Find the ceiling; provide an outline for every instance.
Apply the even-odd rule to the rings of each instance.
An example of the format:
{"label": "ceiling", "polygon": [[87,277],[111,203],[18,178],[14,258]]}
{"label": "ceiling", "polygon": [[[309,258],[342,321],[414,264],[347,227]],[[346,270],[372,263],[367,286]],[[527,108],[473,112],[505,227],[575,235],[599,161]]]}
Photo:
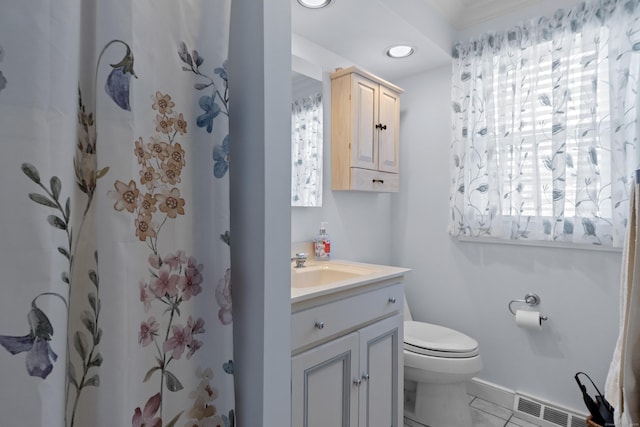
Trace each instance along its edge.
{"label": "ceiling", "polygon": [[[447,64],[450,60],[450,51],[458,30],[535,3],[542,0],[334,0],[330,6],[322,9],[307,9],[299,5],[297,0],[291,0],[292,10],[292,32],[297,35],[348,60],[370,72],[390,81]],[[393,59],[386,56],[385,50],[396,43],[409,43],[415,48],[415,54],[407,58]]]}
{"label": "ceiling", "polygon": [[541,0],[422,0],[430,5],[447,18],[450,23],[457,29],[461,29],[470,26],[492,19],[496,17],[519,9],[520,8],[541,2]]}

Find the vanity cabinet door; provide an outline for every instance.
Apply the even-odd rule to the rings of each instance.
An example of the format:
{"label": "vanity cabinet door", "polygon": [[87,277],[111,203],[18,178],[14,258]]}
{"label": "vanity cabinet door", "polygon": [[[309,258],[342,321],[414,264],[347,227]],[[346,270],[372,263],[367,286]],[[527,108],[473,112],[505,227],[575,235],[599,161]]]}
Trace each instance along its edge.
{"label": "vanity cabinet door", "polygon": [[402,407],[403,349],[402,343],[403,331],[403,315],[397,315],[365,327],[359,331],[360,345],[360,365],[362,382],[360,387],[359,406],[359,413],[360,427],[402,427]]}
{"label": "vanity cabinet door", "polygon": [[355,332],[304,352],[292,358],[292,427],[354,427],[358,425],[358,387],[354,382],[354,378],[360,381],[358,368],[359,360],[359,334]]}

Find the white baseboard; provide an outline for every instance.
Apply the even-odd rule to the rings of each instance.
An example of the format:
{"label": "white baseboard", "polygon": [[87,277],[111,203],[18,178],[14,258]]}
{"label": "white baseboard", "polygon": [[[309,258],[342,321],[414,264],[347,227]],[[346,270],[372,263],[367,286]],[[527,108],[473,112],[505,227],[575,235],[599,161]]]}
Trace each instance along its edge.
{"label": "white baseboard", "polygon": [[467,384],[467,393],[471,395],[495,404],[502,407],[512,409],[515,396],[515,391],[477,378],[472,378]]}

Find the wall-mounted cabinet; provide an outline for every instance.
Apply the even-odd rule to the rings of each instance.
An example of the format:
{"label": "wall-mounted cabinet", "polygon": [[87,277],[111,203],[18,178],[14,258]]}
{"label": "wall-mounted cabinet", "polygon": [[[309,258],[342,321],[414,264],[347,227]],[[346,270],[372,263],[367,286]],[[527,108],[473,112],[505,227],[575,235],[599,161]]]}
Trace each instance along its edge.
{"label": "wall-mounted cabinet", "polygon": [[349,190],[391,192],[397,192],[399,188],[399,155],[400,141],[399,137],[400,97],[402,89],[371,74],[353,67],[338,70],[330,75],[332,84],[331,100],[332,140],[332,190]]}

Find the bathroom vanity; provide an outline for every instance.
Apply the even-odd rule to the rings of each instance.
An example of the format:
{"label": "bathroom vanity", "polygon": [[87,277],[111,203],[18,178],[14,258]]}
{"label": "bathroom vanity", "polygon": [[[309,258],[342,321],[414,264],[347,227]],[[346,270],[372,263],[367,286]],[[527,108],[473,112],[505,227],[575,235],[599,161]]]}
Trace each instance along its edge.
{"label": "bathroom vanity", "polygon": [[402,427],[403,307],[403,276],[409,269],[341,261],[316,262],[301,269],[292,268],[291,308],[292,316],[292,427],[340,426]]}

